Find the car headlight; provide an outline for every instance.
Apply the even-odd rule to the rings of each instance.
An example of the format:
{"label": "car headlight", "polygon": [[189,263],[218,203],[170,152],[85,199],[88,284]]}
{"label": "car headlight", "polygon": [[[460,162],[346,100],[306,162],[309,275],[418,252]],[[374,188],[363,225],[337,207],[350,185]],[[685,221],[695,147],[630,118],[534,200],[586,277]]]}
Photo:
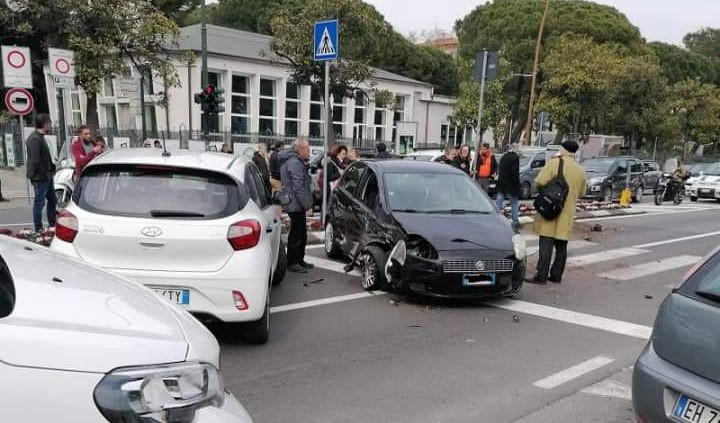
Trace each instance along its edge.
{"label": "car headlight", "polygon": [[526,251],[527,251],[525,238],[521,234],[517,234],[512,237],[512,241],[515,255],[516,259],[521,260],[525,259],[526,255]]}
{"label": "car headlight", "polygon": [[222,407],[224,400],[224,389],[222,377],[213,365],[201,363],[183,363],[177,364],[117,369],[104,377],[95,389],[94,396],[96,404],[103,416],[111,423],[189,423],[195,420],[195,413],[198,409],[208,406]]}
{"label": "car headlight", "polygon": [[604,182],[604,178],[598,177],[594,178],[592,178],[588,180],[589,185],[600,185]]}
{"label": "car headlight", "polygon": [[404,266],[406,260],[407,252],[405,241],[401,239],[398,241],[388,257],[387,263],[390,263],[393,259],[397,262],[402,266]]}

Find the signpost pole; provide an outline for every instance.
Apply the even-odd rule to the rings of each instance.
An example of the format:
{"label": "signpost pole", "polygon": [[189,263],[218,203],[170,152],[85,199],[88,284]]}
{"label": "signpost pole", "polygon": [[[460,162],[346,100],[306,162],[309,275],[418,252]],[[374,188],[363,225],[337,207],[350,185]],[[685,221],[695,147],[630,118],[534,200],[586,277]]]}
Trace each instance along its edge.
{"label": "signpost pole", "polygon": [[473,162],[472,171],[474,180],[476,177],[476,170],[478,165],[480,148],[481,148],[482,138],[482,121],[484,102],[484,94],[486,78],[487,67],[488,51],[484,51],[483,54],[482,69],[480,85],[479,108],[477,130],[477,140],[475,154],[477,159]]}
{"label": "signpost pole", "polygon": [[321,220],[324,229],[326,222],[326,218],[328,189],[328,155],[329,143],[332,127],[330,92],[330,62],[325,60],[324,67],[325,71],[324,82],[325,117],[326,127],[324,144],[323,173],[323,188],[322,207],[321,211],[322,213]]}
{"label": "signpost pole", "polygon": [[58,135],[58,141],[62,146],[65,142],[66,124],[65,120],[64,97],[64,88],[58,88],[57,91],[58,113],[58,122],[59,126]]}

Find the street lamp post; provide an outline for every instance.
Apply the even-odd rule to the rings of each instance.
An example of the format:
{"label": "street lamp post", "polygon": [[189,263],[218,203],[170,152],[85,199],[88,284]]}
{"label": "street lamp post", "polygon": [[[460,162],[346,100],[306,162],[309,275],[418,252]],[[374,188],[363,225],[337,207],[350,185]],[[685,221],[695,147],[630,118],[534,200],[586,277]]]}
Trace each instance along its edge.
{"label": "street lamp post", "polygon": [[547,16],[550,4],[550,0],[545,0],[545,5],[541,20],[536,46],[533,68],[529,103],[528,112],[528,116],[525,128],[524,141],[525,144],[529,144],[531,133],[536,86],[542,37]]}

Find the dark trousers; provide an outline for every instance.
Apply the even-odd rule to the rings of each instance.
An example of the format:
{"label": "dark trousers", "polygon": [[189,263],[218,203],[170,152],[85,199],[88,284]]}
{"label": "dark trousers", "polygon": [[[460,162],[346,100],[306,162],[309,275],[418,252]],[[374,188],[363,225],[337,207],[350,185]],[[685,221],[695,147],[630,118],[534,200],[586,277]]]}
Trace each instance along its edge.
{"label": "dark trousers", "polygon": [[48,180],[44,181],[32,181],[32,185],[34,189],[33,221],[36,232],[43,229],[42,215],[42,211],[47,201],[47,217],[49,226],[54,227],[56,224],[56,200],[53,177],[49,176]]}
{"label": "dark trousers", "polygon": [[[567,247],[568,241],[541,236],[539,239],[539,259],[537,265],[537,272],[536,277],[540,280],[545,280],[549,277],[557,282],[561,280],[564,272],[567,258]],[[553,253],[553,247],[555,250],[555,258],[551,268],[550,266]]]}
{"label": "dark trousers", "polygon": [[305,212],[288,212],[291,221],[290,230],[288,236],[287,255],[288,261],[288,265],[299,264],[304,263],[305,250],[307,242],[307,235],[306,216]]}

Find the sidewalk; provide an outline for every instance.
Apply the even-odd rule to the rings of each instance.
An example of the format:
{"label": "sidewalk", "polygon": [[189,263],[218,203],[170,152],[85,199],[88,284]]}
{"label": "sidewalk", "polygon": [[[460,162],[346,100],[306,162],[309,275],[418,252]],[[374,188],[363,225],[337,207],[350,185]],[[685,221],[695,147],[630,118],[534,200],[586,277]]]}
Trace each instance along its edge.
{"label": "sidewalk", "polygon": [[2,192],[3,196],[9,199],[26,199],[28,196],[28,183],[27,181],[24,166],[13,170],[5,169],[0,169],[0,181],[2,184]]}

